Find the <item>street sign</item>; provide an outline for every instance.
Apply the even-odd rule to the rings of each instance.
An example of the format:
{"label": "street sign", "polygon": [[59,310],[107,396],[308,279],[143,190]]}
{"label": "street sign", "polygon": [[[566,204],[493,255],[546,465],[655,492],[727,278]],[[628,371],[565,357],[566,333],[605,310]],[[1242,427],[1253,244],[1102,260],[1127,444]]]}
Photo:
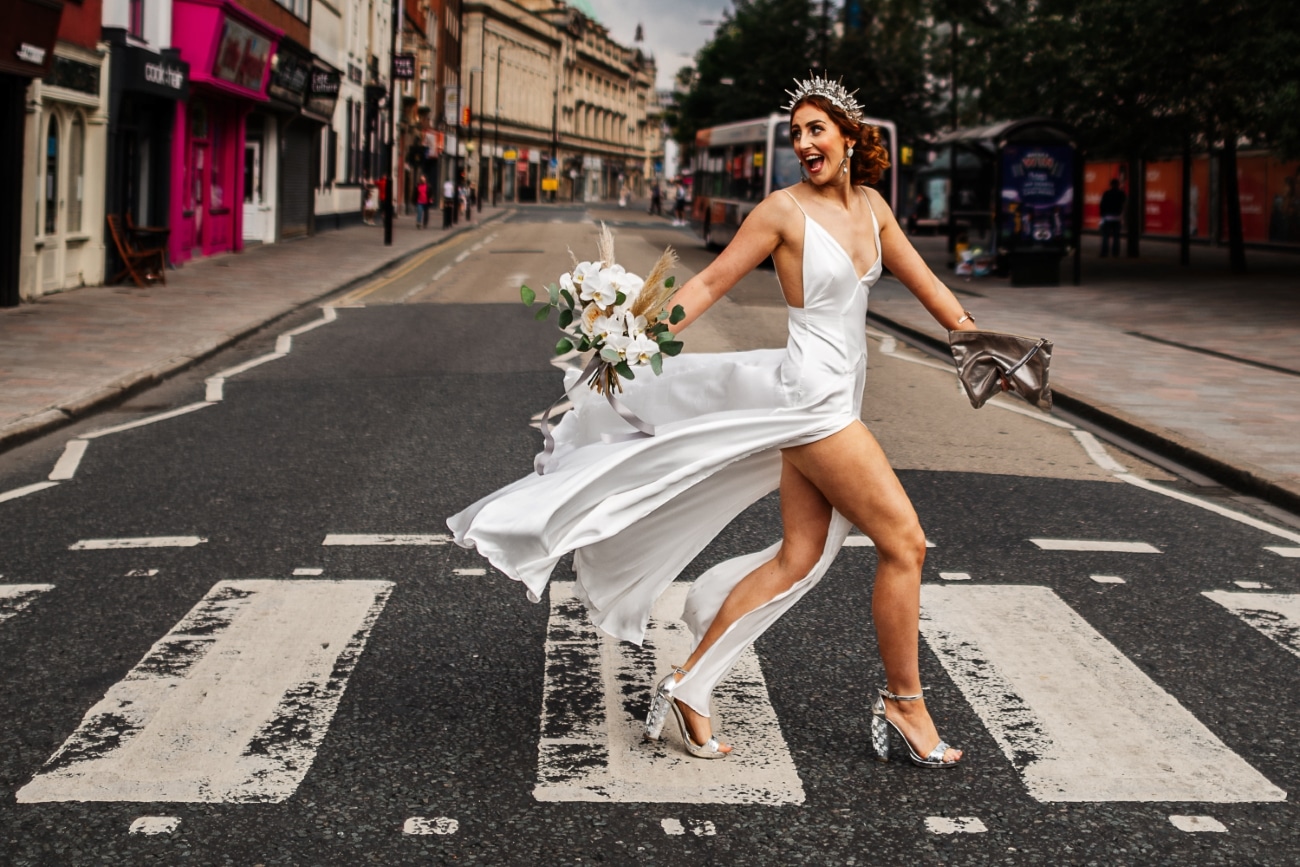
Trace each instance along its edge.
{"label": "street sign", "polygon": [[513,161],[517,160],[518,156],[517,150],[513,149],[506,149],[503,154],[503,158],[507,161]]}
{"label": "street sign", "polygon": [[413,80],[415,77],[415,55],[411,54],[398,54],[393,56],[392,70],[393,78],[397,80]]}
{"label": "street sign", "polygon": [[551,158],[549,165],[551,170],[556,170],[558,167],[558,159]]}
{"label": "street sign", "polygon": [[458,116],[459,102],[459,87],[447,87],[445,91],[444,100],[444,112],[443,116],[448,124],[454,124]]}
{"label": "street sign", "polygon": [[559,182],[558,178],[544,178],[542,181],[542,191],[557,191],[559,188]]}

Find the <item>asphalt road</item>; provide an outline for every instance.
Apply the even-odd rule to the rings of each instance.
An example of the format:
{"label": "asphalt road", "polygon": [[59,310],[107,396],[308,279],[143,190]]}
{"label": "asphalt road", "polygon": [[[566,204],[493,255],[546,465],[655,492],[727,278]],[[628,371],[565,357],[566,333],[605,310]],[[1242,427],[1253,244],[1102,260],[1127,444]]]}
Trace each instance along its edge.
{"label": "asphalt road", "polygon": [[[683,280],[711,258],[689,234],[635,213],[566,207],[517,213],[439,246],[320,311],[305,313],[116,408],[0,456],[0,492],[63,474],[63,483],[0,504],[0,864],[887,864],[1300,864],[1300,821],[1290,795],[1299,785],[1300,539],[1295,529],[1218,489],[1205,489],[1014,403],[972,411],[943,366],[874,330],[864,418],[890,454],[933,543],[925,567],[922,671],[942,734],[967,752],[963,767],[939,773],[870,757],[870,703],[882,677],[869,617],[873,549],[859,536],[841,554],[824,582],[759,642],[719,699],[720,728],[738,747],[727,762],[690,762],[673,739],[651,748],[634,737],[652,673],[668,670],[673,613],[661,617],[662,646],[639,651],[601,641],[563,597],[568,560],[555,572],[556,592],[538,605],[474,554],[446,543],[445,517],[528,472],[541,439],[530,422],[560,394],[560,373],[547,359],[555,338],[517,303],[518,283],[549,283],[575,254],[591,256],[596,217],[615,223],[621,263],[643,272],[666,243],[679,248]],[[786,315],[771,271],[758,270],[685,335],[689,352],[781,346]],[[738,518],[682,575],[686,582],[716,561],[764,547],[779,538],[777,503],[769,496]]]}

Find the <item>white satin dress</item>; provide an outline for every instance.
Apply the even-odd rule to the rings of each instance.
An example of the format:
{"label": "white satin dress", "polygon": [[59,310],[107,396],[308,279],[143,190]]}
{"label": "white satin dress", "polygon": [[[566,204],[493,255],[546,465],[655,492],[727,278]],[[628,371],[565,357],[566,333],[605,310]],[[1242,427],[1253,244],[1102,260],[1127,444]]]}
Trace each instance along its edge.
{"label": "white satin dress", "polygon": [[[530,600],[539,601],[558,559],[573,551],[577,592],[587,605],[592,621],[609,635],[639,644],[643,641],[653,603],[692,559],[742,511],[780,485],[781,449],[816,442],[858,421],[866,371],[865,319],[869,289],[880,276],[880,229],[872,212],[878,258],[867,275],[859,276],[846,250],[805,211],[803,273],[804,307],[788,307],[789,336],[786,349],[685,355],[666,360],[661,376],[641,374],[626,385],[622,402],[657,429],[655,437],[621,440],[631,430],[600,395],[577,383],[578,371],[570,371],[565,382],[576,405],[554,429],[556,445],[545,475],[530,475],[489,495],[447,520],[458,545],[475,548],[496,568],[526,586]],[[743,651],[823,577],[850,531],[850,522],[834,511],[821,559],[794,587],[737,620],[678,684],[673,695],[703,715],[709,714],[709,696]],[[777,554],[779,540],[766,549],[720,563],[696,578],[682,616],[698,643],[736,582]]]}

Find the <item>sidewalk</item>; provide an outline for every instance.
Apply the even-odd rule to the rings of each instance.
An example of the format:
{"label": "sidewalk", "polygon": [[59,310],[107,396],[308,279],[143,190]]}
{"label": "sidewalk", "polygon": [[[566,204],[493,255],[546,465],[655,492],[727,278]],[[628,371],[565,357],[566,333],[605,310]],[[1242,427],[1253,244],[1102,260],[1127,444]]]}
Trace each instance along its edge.
{"label": "sidewalk", "polygon": [[[1086,238],[1081,284],[1039,288],[1011,287],[1007,278],[957,278],[949,267],[944,238],[921,237],[911,239],[937,275],[951,287],[983,328],[1051,338],[1055,344],[1052,379],[1058,406],[1113,430],[1139,444],[1169,456],[1221,482],[1290,509],[1300,511],[1300,256],[1249,250],[1246,256],[1250,273],[1238,276],[1228,272],[1226,249],[1193,247],[1191,266],[1179,266],[1177,245],[1143,239],[1141,259],[1098,259],[1099,239]],[[883,280],[872,290],[871,315],[912,335],[947,345],[944,332],[896,280]],[[1062,277],[1069,280],[1069,262]]]}
{"label": "sidewalk", "polygon": [[185,368],[284,315],[366,279],[429,246],[482,224],[504,209],[485,207],[470,224],[463,221],[451,230],[415,230],[412,216],[396,217],[392,245],[385,248],[381,226],[359,226],[323,232],[314,236],[191,262],[167,275],[167,285],[140,289],[131,284],[85,288],[42,297],[18,307],[0,309],[0,449],[53,428]]}

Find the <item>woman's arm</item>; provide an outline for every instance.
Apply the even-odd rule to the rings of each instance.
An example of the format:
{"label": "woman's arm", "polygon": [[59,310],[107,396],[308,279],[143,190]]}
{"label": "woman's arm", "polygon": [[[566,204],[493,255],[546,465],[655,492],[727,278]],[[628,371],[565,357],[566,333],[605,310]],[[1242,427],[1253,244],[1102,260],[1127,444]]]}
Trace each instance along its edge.
{"label": "woman's arm", "polygon": [[881,227],[881,253],[883,265],[912,292],[938,323],[948,330],[974,330],[976,326],[952,292],[932,271],[912,245],[883,197],[874,190],[868,189],[868,195]]}
{"label": "woman's arm", "polygon": [[790,208],[795,207],[788,197],[773,194],[759,204],[742,223],[735,237],[709,266],[682,286],[674,296],[669,306],[682,305],[686,314],[685,319],[669,328],[675,333],[679,333],[721,298],[742,278],[769,257],[782,240],[781,227],[786,221],[785,208],[780,200],[784,198]]}

